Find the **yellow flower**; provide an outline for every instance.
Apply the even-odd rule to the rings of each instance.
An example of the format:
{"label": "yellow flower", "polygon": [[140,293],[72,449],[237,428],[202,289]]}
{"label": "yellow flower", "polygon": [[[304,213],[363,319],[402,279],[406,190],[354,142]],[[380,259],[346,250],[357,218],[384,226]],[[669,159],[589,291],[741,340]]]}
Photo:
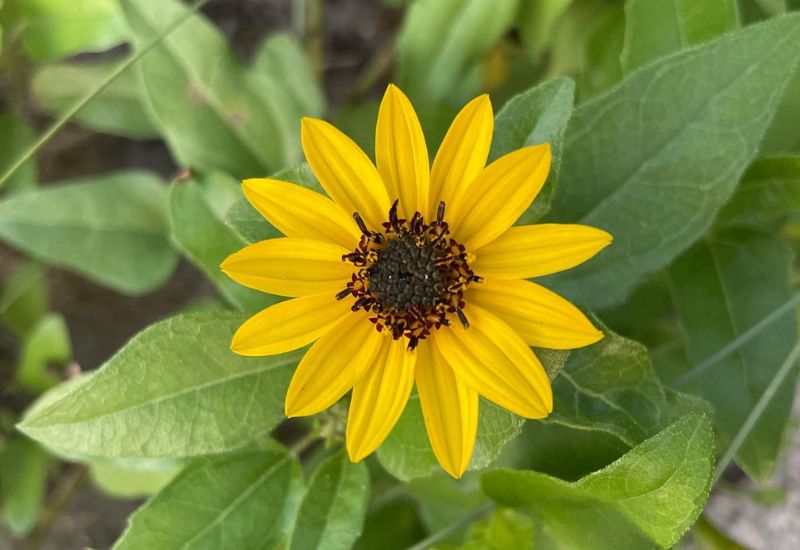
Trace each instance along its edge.
{"label": "yellow flower", "polygon": [[549,144],[530,146],[514,151],[485,166],[493,133],[493,111],[486,94],[469,102],[455,118],[431,166],[420,123],[408,99],[396,86],[389,85],[380,107],[376,131],[376,166],[353,141],[325,121],[305,118],[302,122],[302,145],[309,165],[330,198],[294,184],[270,179],[247,179],[242,184],[248,201],[287,237],[257,242],[228,257],[220,268],[239,283],[269,293],[293,298],[269,307],[246,321],[234,335],[231,349],[240,355],[260,356],[284,353],[313,343],[297,367],[285,398],[286,416],[306,416],[322,412],[352,389],[345,443],[351,460],[360,461],[379,447],[398,420],[416,383],[429,439],[439,463],[453,477],[460,477],[469,464],[477,432],[479,395],[525,418],[545,418],[552,410],[552,392],[547,375],[530,346],[567,350],[592,344],[603,336],[572,303],[526,279],[562,271],[586,261],[612,241],[610,234],[589,226],[553,224],[511,227],[537,195],[547,178],[551,156]]}

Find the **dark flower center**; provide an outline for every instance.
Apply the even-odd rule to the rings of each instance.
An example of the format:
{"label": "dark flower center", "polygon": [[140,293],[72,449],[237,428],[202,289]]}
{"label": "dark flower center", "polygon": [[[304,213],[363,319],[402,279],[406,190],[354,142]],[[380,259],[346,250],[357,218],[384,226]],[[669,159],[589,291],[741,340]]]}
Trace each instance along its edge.
{"label": "dark flower center", "polygon": [[364,310],[373,314],[370,318],[378,331],[389,330],[395,340],[405,337],[409,340],[408,348],[413,350],[420,340],[430,335],[431,331],[450,324],[449,315],[454,314],[464,326],[468,327],[463,297],[465,287],[472,282],[479,282],[480,278],[470,269],[465,248],[449,236],[449,228],[444,219],[445,204],[440,203],[435,222],[427,223],[418,211],[408,220],[398,218],[396,200],[389,212],[389,220],[383,224],[383,232],[369,231],[358,213],[353,214],[363,234],[356,250],[343,256],[343,260],[361,268],[337,296],[340,300],[353,295],[353,311]]}

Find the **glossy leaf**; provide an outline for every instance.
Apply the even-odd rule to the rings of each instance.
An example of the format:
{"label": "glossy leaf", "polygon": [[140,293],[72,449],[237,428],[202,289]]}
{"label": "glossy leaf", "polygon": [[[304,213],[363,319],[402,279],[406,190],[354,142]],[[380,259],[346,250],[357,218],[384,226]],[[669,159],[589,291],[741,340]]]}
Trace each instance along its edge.
{"label": "glossy leaf", "polygon": [[130,518],[128,527],[114,546],[114,550],[134,550],[154,548],[169,548],[235,550],[246,548],[279,548],[286,543],[285,523],[294,513],[293,494],[300,488],[300,470],[295,458],[288,453],[259,451],[234,455],[200,459],[185,470]]}
{"label": "glossy leaf", "polygon": [[76,271],[91,279],[124,293],[139,294],[155,289],[166,281],[176,265],[177,254],[169,243],[166,196],[167,190],[156,176],[146,172],[131,171],[80,180],[69,181],[22,193],[0,200],[0,238],[24,252],[44,262]]}
{"label": "glossy leaf", "polygon": [[483,475],[482,484],[484,492],[500,504],[528,512],[541,527],[535,535],[533,546],[564,550],[672,547],[699,515],[708,496],[713,466],[713,436],[710,423],[704,415],[691,415],[683,418],[634,448],[614,463],[571,484],[536,472],[505,470],[492,471]]}
{"label": "glossy leaf", "polygon": [[[753,232],[723,233],[712,240],[700,243],[678,259],[668,271],[673,300],[684,331],[690,364],[697,365],[707,359],[790,298],[789,277],[792,255],[787,246],[776,238]],[[720,433],[722,450],[726,449],[796,342],[797,326],[792,315],[784,315],[754,337],[688,382],[685,388],[704,397],[714,405],[716,424]],[[786,424],[790,416],[797,374],[796,369],[770,403],[736,455],[736,462],[756,480],[767,480],[774,468]]]}
{"label": "glossy leaf", "polygon": [[626,16],[624,45],[621,57],[623,69],[627,73],[653,60],[703,42],[736,28],[738,24],[738,11],[735,0],[680,0],[670,1],[638,0],[628,0],[625,4]]}
{"label": "glossy leaf", "polygon": [[67,454],[97,457],[182,457],[224,452],[241,447],[253,438],[270,430],[283,419],[283,400],[290,376],[300,357],[300,352],[262,358],[245,358],[229,352],[230,338],[244,319],[241,314],[217,311],[201,311],[180,315],[153,325],[136,336],[91,377],[66,389],[55,388],[53,397],[44,396],[45,402],[34,406],[19,426],[22,431],[57,451]]}
{"label": "glossy leaf", "polygon": [[28,534],[36,524],[44,497],[48,462],[48,456],[39,445],[25,437],[15,436],[8,441],[0,451],[0,501],[3,521],[11,533],[21,538]]}
{"label": "glossy leaf", "polygon": [[519,219],[518,224],[532,224],[547,212],[557,183],[563,146],[563,136],[572,113],[574,98],[574,83],[568,76],[541,84],[510,99],[495,117],[495,128],[490,155],[490,161],[512,151],[526,146],[544,143],[550,143],[552,157],[550,173],[547,181],[533,203]]}
{"label": "glossy leaf", "polygon": [[[141,85],[135,71],[125,71],[104,90],[77,113],[74,121],[96,131],[138,139],[152,139],[158,137],[159,133],[144,105]],[[75,62],[46,66],[36,72],[31,83],[33,97],[41,106],[57,115],[62,115],[78,101],[100,85],[114,69],[119,62]]]}
{"label": "glossy leaf", "polygon": [[576,109],[567,132],[560,182],[553,204],[556,219],[583,223],[602,228],[613,234],[615,243],[590,262],[551,279],[555,288],[581,304],[596,308],[610,306],[623,300],[645,275],[663,267],[706,232],[716,212],[732,194],[735,184],[754,154],[800,55],[800,14],[792,14],[739,30],[691,50],[664,59],[634,73],[614,90]]}

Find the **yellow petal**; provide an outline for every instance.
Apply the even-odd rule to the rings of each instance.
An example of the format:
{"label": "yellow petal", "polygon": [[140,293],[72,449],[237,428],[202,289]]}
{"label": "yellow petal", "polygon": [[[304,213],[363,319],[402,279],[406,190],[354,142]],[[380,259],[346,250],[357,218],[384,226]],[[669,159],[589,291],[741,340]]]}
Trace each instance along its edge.
{"label": "yellow petal", "polygon": [[244,194],[250,203],[274,226],[288,237],[304,238],[332,242],[348,249],[355,249],[361,234],[352,216],[327,197],[297,184],[264,178],[254,178],[243,181]]}
{"label": "yellow petal", "polygon": [[377,170],[365,153],[348,137],[330,124],[322,120],[307,118],[302,118],[301,139],[306,158],[312,170],[329,196],[349,214],[358,212],[372,230],[380,230],[380,224],[386,219],[390,205],[388,194]]}
{"label": "yellow petal", "polygon": [[346,315],[351,313],[352,300],[337,300],[334,293],[326,293],[291,299],[271,306],[251,317],[237,330],[232,340],[231,349],[238,354],[248,356],[263,356],[279,354],[300,348],[316,340],[328,331]]}
{"label": "yellow petal", "polygon": [[375,151],[377,168],[387,188],[390,202],[399,199],[399,210],[402,217],[408,218],[416,211],[426,213],[427,209],[430,169],[428,154],[423,132],[416,114],[408,98],[394,85],[390,84],[385,92],[380,108],[377,122]]}
{"label": "yellow petal", "polygon": [[382,444],[393,428],[405,407],[414,382],[414,367],[417,353],[407,351],[407,342],[405,338],[396,341],[389,338],[383,338],[384,342],[383,348],[369,368],[354,386],[348,416],[346,432],[347,451],[351,461],[358,462],[373,452]]}
{"label": "yellow petal", "polygon": [[510,326],[480,307],[468,303],[465,312],[470,324],[468,329],[456,322],[451,327],[438,330],[434,336],[434,341],[439,350],[456,375],[489,400],[521,416],[528,418],[543,418],[552,411],[552,391],[546,372],[533,352]]}
{"label": "yellow petal", "polygon": [[458,114],[451,125],[435,157],[431,171],[430,188],[430,196],[427,219],[434,217],[440,201],[450,204],[458,192],[478,175],[484,167],[489,154],[494,126],[494,121],[491,103],[488,96],[484,94],[470,101]]}
{"label": "yellow petal", "polygon": [[475,250],[497,238],[509,228],[529,206],[544,184],[550,168],[551,155],[549,144],[544,144],[523,148],[502,156],[488,166],[448,205],[446,218],[457,240],[466,246],[468,250]]}
{"label": "yellow petal", "polygon": [[379,334],[363,312],[354,312],[346,316],[312,346],[302,359],[293,376],[287,392],[285,403],[285,412],[288,417],[313,415],[331,406],[353,387],[369,366],[373,363],[385,340],[384,336]]}
{"label": "yellow petal", "polygon": [[528,345],[556,349],[573,349],[589,345],[603,338],[603,333],[596,329],[579,309],[557,294],[539,285],[523,280],[500,280],[488,279],[480,284],[470,285],[466,300],[469,305],[477,305],[496,315],[518,333]]}
{"label": "yellow petal", "polygon": [[330,292],[334,294],[344,288],[351,279],[352,267],[342,260],[342,256],[350,251],[338,245],[321,241],[293,238],[280,238],[267,240],[252,244],[229,256],[220,266],[224,272],[239,283],[252,288],[273,294],[293,297]]}
{"label": "yellow petal", "polygon": [[489,278],[510,279],[521,279],[551,274],[571,268],[589,259],[611,243],[613,237],[603,230],[584,225],[562,224],[542,224],[526,226],[513,227],[495,240],[475,252],[476,259],[471,267],[478,275]]}
{"label": "yellow petal", "polygon": [[453,477],[460,478],[468,466],[473,452],[477,432],[479,405],[478,393],[458,378],[431,342],[422,342],[418,349],[418,358],[415,370],[415,378],[426,428],[433,451],[442,467]]}

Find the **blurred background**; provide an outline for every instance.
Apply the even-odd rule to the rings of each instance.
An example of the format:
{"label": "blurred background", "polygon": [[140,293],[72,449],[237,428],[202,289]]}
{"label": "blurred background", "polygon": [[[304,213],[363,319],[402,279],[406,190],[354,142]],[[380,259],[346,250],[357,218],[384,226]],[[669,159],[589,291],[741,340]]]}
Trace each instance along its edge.
{"label": "blurred background", "polygon": [[[210,0],[199,10],[210,25],[205,50],[196,52],[198,59],[225,46],[212,35],[220,32],[236,60],[233,71],[262,84],[263,101],[272,109],[263,149],[275,152],[261,163],[277,168],[300,160],[299,119],[301,115],[324,116],[372,152],[378,103],[387,83],[394,80],[412,97],[434,150],[457,108],[479,92],[489,91],[496,112],[509,97],[543,80],[567,74],[575,79],[577,102],[586,101],[614,85],[623,76],[622,62],[634,67],[641,62],[623,51],[625,2],[610,0],[446,1],[454,8],[436,21],[407,17],[408,0]],[[0,500],[4,521],[0,523],[0,549],[43,548],[63,550],[109,547],[122,531],[127,517],[142,501],[149,487],[158,487],[171,472],[147,478],[62,462],[12,433],[19,414],[45,389],[82,371],[97,368],[139,330],[177,311],[219,296],[211,275],[187,260],[170,255],[147,281],[104,280],[96,273],[79,273],[53,249],[40,254],[57,260],[41,264],[0,239],[0,446]],[[0,55],[0,171],[5,171],[59,115],[97,86],[112,69],[139,47],[116,0],[1,0],[2,51]],[[191,135],[176,136],[160,128],[145,104],[145,96],[167,111],[175,97],[153,98],[134,71],[127,71],[67,124],[0,191],[1,197],[64,180],[96,180],[127,169],[146,169],[166,182],[186,177],[184,160],[207,169],[224,169],[235,177],[258,176],[245,152],[234,166],[215,166],[213,141],[192,141]],[[734,468],[730,470],[709,503],[708,515],[730,540],[715,548],[800,548],[800,436],[794,436],[771,483],[758,489]],[[762,152],[799,150],[800,81],[796,76],[790,90],[793,95],[772,127]],[[780,0],[740,0],[737,14],[721,17],[698,42],[734,26],[767,18],[797,6]],[[204,90],[189,88],[182,100],[202,103]],[[175,17],[165,1],[164,24]],[[199,122],[195,133],[218,131]]]}

